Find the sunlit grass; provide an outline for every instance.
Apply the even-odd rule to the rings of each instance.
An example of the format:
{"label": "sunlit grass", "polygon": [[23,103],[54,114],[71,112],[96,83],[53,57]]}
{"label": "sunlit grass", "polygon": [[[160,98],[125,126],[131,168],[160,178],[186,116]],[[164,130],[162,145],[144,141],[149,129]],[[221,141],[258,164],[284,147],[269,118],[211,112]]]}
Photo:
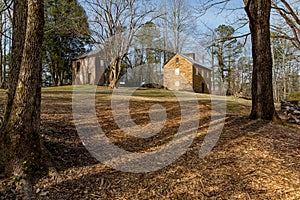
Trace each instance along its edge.
{"label": "sunlit grass", "polygon": [[174,97],[176,96],[172,93],[173,92],[165,89],[137,89],[133,94],[133,96],[137,96],[154,97]]}
{"label": "sunlit grass", "polygon": [[300,92],[296,92],[289,94],[289,100],[295,100],[300,101]]}
{"label": "sunlit grass", "polygon": [[[176,98],[173,91],[162,89],[130,88],[117,88],[121,90],[126,89],[133,90],[132,96],[136,98],[147,98],[163,100],[171,100],[171,99],[175,100]],[[53,101],[57,98],[58,102],[61,97],[71,97],[73,93],[74,88],[81,90],[90,89],[94,87],[94,86],[79,85],[77,86],[68,85],[66,86],[50,87],[42,88],[42,96],[51,96]],[[250,113],[251,107],[251,100],[247,100],[239,98],[233,97],[226,97],[226,104],[228,113],[233,113],[246,115]],[[106,101],[111,99],[111,95],[113,91],[110,87],[98,86],[94,89],[96,89],[96,98],[101,101],[102,100],[106,100]],[[211,100],[212,96],[208,94],[203,94],[195,93],[198,99],[200,104],[203,103],[208,105]],[[6,97],[6,90],[0,89],[0,101],[4,101]],[[214,96],[214,99],[219,99],[224,101],[225,97]]]}
{"label": "sunlit grass", "polygon": [[229,113],[233,113],[247,115],[250,113],[251,107],[251,100],[246,100],[241,98],[231,97],[227,97],[227,103],[226,101],[227,107],[227,112]]}

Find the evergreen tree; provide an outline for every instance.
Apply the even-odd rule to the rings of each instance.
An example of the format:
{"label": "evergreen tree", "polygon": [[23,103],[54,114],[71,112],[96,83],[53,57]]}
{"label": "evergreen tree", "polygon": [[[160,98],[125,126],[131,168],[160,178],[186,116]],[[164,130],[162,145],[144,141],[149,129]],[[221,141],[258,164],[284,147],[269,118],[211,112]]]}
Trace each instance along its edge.
{"label": "evergreen tree", "polygon": [[215,42],[212,44],[213,50],[213,54],[217,57],[218,67],[218,71],[219,75],[222,79],[218,81],[222,81],[227,84],[227,95],[231,95],[233,94],[232,87],[232,81],[233,77],[232,77],[235,66],[236,61],[239,57],[242,52],[242,46],[233,36],[235,32],[235,30],[232,26],[224,25],[220,25],[215,29],[215,33],[217,38]]}
{"label": "evergreen tree", "polygon": [[80,6],[76,0],[45,0],[45,15],[46,15],[44,32],[45,30],[44,41],[45,50],[44,55],[44,73],[48,73],[52,76],[50,82],[56,86],[68,83],[71,83],[72,70],[71,63],[73,58],[85,52],[85,48],[90,41],[90,32],[87,17],[84,9]]}

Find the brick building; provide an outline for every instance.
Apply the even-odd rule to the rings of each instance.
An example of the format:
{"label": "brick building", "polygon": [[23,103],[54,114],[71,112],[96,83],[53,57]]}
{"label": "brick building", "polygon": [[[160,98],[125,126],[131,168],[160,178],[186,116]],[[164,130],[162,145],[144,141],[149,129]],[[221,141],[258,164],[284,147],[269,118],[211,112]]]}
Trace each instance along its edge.
{"label": "brick building", "polygon": [[205,93],[209,94],[211,90],[211,69],[205,67],[201,65],[195,61],[195,54],[192,53],[184,55],[177,53],[165,64],[164,69],[164,86],[171,90],[190,90],[192,87],[195,92],[201,93]]}

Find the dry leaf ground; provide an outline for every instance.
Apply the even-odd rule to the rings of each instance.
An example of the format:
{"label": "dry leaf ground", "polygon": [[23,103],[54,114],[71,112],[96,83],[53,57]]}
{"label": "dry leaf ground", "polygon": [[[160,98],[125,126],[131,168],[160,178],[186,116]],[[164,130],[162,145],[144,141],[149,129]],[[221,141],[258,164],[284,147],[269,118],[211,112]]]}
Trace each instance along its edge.
{"label": "dry leaf ground", "polygon": [[[35,186],[35,195],[32,199],[71,199],[183,199],[296,199],[300,199],[300,126],[288,125],[284,126],[262,121],[252,121],[247,118],[251,106],[249,101],[231,97],[227,99],[227,112],[225,126],[219,140],[211,152],[203,159],[199,158],[199,152],[210,122],[210,115],[211,103],[208,95],[198,94],[199,107],[201,114],[197,135],[192,144],[186,152],[170,165],[160,170],[147,173],[131,173],[118,171],[108,167],[93,158],[83,145],[76,131],[72,114],[72,85],[67,87],[47,88],[43,90],[42,107],[42,132],[44,145],[50,153],[49,159],[54,163],[58,173],[51,173],[47,176],[42,178]],[[167,111],[167,119],[165,125],[160,133],[148,139],[142,139],[129,136],[119,129],[113,118],[110,104],[111,90],[99,87],[96,94],[96,107],[98,119],[110,140],[119,147],[134,152],[145,152],[155,150],[168,143],[177,131],[180,124],[180,106],[170,91],[162,90],[138,90],[130,100],[130,113],[136,124],[145,125],[150,121],[148,111],[152,104],[160,103]],[[14,189],[14,185],[18,180],[0,177],[0,199],[22,199]],[[4,106],[4,92],[0,91],[0,111]]]}

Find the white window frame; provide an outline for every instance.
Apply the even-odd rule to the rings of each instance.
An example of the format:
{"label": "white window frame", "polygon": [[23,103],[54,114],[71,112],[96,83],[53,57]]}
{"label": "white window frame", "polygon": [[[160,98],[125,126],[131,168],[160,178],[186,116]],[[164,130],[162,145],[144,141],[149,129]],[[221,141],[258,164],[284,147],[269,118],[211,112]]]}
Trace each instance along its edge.
{"label": "white window frame", "polygon": [[175,70],[175,75],[178,76],[180,75],[180,70],[181,69],[177,68]]}

